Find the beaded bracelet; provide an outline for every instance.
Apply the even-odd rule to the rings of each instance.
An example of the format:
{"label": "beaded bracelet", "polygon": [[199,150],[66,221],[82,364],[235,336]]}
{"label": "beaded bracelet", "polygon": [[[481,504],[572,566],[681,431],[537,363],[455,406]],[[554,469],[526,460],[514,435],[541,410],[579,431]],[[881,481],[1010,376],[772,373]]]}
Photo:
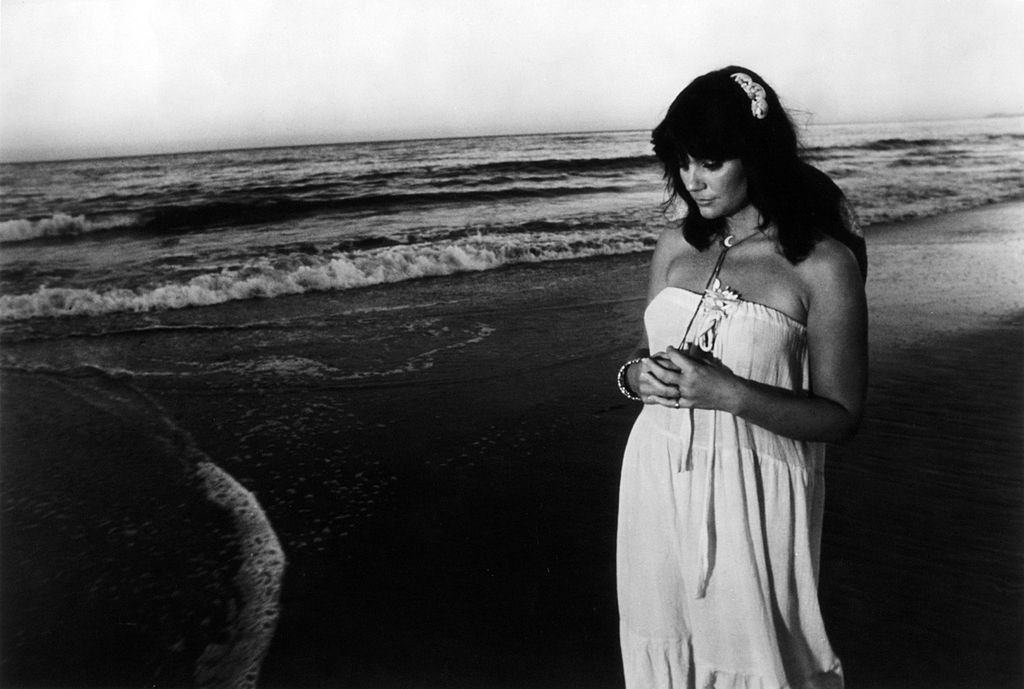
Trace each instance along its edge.
{"label": "beaded bracelet", "polygon": [[640,357],[629,360],[618,369],[617,380],[619,391],[627,398],[634,401],[642,401],[641,397],[629,389],[626,379],[626,375],[629,367],[643,361],[644,357]]}

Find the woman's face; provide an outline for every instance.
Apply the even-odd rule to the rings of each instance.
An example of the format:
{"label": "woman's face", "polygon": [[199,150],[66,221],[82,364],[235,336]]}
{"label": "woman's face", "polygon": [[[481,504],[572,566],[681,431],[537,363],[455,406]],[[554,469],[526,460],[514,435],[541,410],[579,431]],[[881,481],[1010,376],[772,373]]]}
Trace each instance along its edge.
{"label": "woman's face", "polygon": [[732,159],[721,161],[699,160],[686,156],[680,163],[680,173],[686,189],[697,205],[700,213],[706,220],[731,216],[749,206],[747,192],[747,179],[740,159]]}

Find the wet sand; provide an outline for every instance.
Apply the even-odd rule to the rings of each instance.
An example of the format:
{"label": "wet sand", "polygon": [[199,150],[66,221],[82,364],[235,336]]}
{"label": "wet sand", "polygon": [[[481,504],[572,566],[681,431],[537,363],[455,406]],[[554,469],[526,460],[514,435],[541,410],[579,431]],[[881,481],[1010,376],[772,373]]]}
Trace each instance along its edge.
{"label": "wet sand", "polygon": [[220,469],[150,399],[120,379],[90,369],[64,375],[5,370],[2,383],[3,537],[2,584],[3,686],[82,687],[155,686],[252,687],[273,634],[284,558],[278,541],[253,496]]}
{"label": "wet sand", "polygon": [[[430,367],[385,379],[340,378],[310,386],[299,376],[262,377],[257,367],[229,381],[150,375],[135,380],[206,455],[258,498],[288,558],[277,629],[259,681],[265,687],[621,687],[614,586],[614,538],[619,460],[636,409],[615,390],[613,373],[637,337],[644,297],[645,255],[533,266],[395,286],[429,327]],[[1022,454],[1024,202],[869,229],[872,382],[864,427],[853,443],[830,453],[821,588],[826,620],[851,687],[1017,687],[1022,679]],[[159,535],[148,548],[125,549],[97,560],[90,528],[54,529],[58,517],[19,495],[43,493],[58,502],[80,495],[73,478],[51,483],[39,466],[73,451],[60,438],[97,419],[65,397],[54,396],[43,376],[6,372],[3,382],[4,686],[48,686],[43,669],[85,663],[91,673],[81,687],[150,682],[157,666],[179,681],[212,635],[234,565],[217,539],[232,530],[216,510],[178,524],[182,509],[151,506],[133,516]],[[261,346],[339,366],[357,360],[361,368],[413,361],[429,348],[423,331],[378,340],[369,335],[393,328],[395,314],[376,308],[396,294],[382,288],[180,312],[174,318],[210,319],[244,310],[353,313],[327,321],[328,334],[260,333],[258,344],[233,331],[138,336],[116,353],[126,368],[153,369],[173,350],[184,360],[230,362]],[[126,610],[147,621],[159,606],[124,587],[147,571],[159,589],[181,579],[162,563],[181,553],[209,553],[212,560],[195,566],[208,593],[172,602],[169,615],[210,620],[169,642],[138,635],[128,645],[111,624],[111,611]],[[26,343],[10,348],[19,362],[94,363],[122,341],[83,338],[75,342]],[[105,485],[152,492],[162,504],[204,509],[194,490],[146,471],[110,469]],[[36,433],[31,452],[5,441],[26,419],[14,412],[30,397],[45,407],[53,434]],[[11,586],[10,573],[30,556],[11,543],[32,543],[31,565],[51,587]],[[80,456],[96,459],[125,442],[118,437],[98,437]],[[95,581],[110,582],[86,607],[77,604]],[[60,637],[43,631],[44,613],[59,621]],[[68,557],[88,564],[69,579]],[[155,629],[185,626],[156,615]],[[71,472],[94,473],[80,460]],[[11,471],[14,460],[33,471]]]}
{"label": "wet sand", "polygon": [[873,229],[870,242],[871,376],[867,414],[860,433],[851,444],[830,453],[821,592],[838,651],[844,656],[851,686],[904,687],[1020,687],[1022,674],[1024,601],[1024,462],[1024,211],[1019,203],[1002,205]]}

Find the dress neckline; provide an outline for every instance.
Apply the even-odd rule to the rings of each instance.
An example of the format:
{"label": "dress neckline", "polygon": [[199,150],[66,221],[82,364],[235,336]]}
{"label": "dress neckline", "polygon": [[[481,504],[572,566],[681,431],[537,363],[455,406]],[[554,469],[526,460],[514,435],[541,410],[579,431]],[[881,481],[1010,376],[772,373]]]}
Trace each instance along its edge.
{"label": "dress neckline", "polygon": [[[792,327],[802,330],[806,330],[806,325],[788,314],[776,308],[754,301],[749,300],[738,296],[735,301],[756,310],[760,310],[769,315]],[[702,298],[703,294],[690,289],[667,284],[662,290],[662,292],[669,290],[675,291],[690,295],[698,299]]]}

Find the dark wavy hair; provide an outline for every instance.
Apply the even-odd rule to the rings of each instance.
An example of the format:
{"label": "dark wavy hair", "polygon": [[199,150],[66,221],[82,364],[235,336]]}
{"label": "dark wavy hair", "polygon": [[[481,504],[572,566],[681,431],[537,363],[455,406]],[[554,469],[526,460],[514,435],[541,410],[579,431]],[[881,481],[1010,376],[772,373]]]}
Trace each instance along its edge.
{"label": "dark wavy hair", "polygon": [[[778,240],[787,259],[794,264],[806,258],[823,234],[834,236],[852,249],[861,263],[862,273],[866,275],[866,260],[861,239],[850,230],[843,193],[826,175],[802,161],[796,130],[773,88],[757,73],[744,67],[732,65],[697,77],[675,98],[662,121],[651,134],[655,154],[662,164],[667,188],[671,194],[668,205],[681,198],[689,209],[682,226],[685,240],[703,251],[724,228],[725,218],[704,219],[694,200],[686,189],[680,173],[680,162],[688,155],[695,159],[718,161],[740,159],[747,178],[748,199],[761,213],[764,225],[774,222],[778,228]],[[751,99],[731,75],[743,72],[764,88],[767,104],[767,115],[761,120],[752,114]]]}

